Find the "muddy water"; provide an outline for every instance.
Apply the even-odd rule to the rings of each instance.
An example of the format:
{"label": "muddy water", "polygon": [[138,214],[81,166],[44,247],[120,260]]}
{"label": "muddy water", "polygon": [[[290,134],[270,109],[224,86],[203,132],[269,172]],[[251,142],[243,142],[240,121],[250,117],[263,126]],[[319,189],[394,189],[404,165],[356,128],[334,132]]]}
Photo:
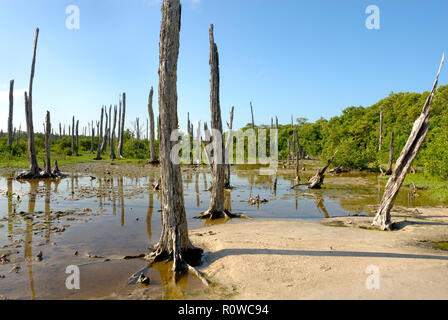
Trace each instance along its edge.
{"label": "muddy water", "polygon": [[[141,178],[120,177],[94,178],[84,173],[74,173],[59,181],[40,181],[22,182],[0,177],[0,257],[5,254],[6,260],[0,261],[0,294],[10,299],[60,299],[125,298],[138,287],[145,292],[141,298],[152,299],[181,299],[195,297],[202,289],[199,281],[187,274],[175,285],[171,282],[170,264],[159,264],[146,271],[151,280],[151,285],[144,287],[139,284],[128,284],[128,277],[146,266],[145,260],[137,259],[124,260],[123,257],[148,252],[148,246],[157,243],[161,231],[159,194],[151,189],[159,173],[155,170]],[[292,176],[288,174],[279,175],[277,191],[272,190],[272,177],[258,175],[258,170],[237,170],[232,176],[231,181],[234,188],[231,192],[226,192],[226,208],[235,213],[242,213],[256,219],[319,219],[338,216],[372,214],[384,190],[384,180],[378,180],[375,175],[347,174],[335,177],[327,176],[323,190],[309,190],[304,186],[292,189]],[[207,223],[193,218],[209,207],[210,174],[187,171],[183,173],[185,203],[189,228],[197,228]],[[423,191],[419,191],[417,197],[410,196],[409,190],[403,188],[397,200],[397,205],[406,206],[439,205],[427,197]],[[68,290],[65,283],[68,276],[65,272],[68,265],[77,265],[80,270],[80,290]],[[247,202],[250,194],[268,202],[252,205]],[[239,219],[216,223],[239,223]],[[42,260],[36,256],[42,250]]]}

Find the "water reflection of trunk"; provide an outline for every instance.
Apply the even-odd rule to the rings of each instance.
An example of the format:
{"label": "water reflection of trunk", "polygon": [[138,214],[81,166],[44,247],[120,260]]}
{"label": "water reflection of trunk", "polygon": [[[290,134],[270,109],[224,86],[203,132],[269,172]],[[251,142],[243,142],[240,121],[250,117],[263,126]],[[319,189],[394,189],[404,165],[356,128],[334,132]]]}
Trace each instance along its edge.
{"label": "water reflection of trunk", "polygon": [[298,209],[298,190],[295,190],[295,206],[297,212]]}
{"label": "water reflection of trunk", "polygon": [[231,191],[229,191],[224,193],[224,208],[229,211],[231,212],[232,211],[231,202]]}
{"label": "water reflection of trunk", "polygon": [[199,186],[198,179],[199,181],[198,175],[196,172],[195,179],[195,184],[196,200],[196,204],[198,208],[200,205],[200,201]]}
{"label": "water reflection of trunk", "polygon": [[153,210],[153,200],[154,194],[150,187],[149,190],[149,195],[148,193],[149,201],[147,215],[146,219],[148,238],[148,239],[151,243],[151,234],[152,236],[151,227],[151,222]]}
{"label": "water reflection of trunk", "polygon": [[172,268],[172,262],[167,263],[155,263],[151,268],[158,271],[161,280],[162,288],[162,300],[181,300],[185,299],[186,292],[188,283],[188,275],[183,276],[178,279],[177,282],[173,280],[171,268]]}
{"label": "water reflection of trunk", "polygon": [[315,194],[313,194],[314,201],[319,211],[320,212],[324,214],[325,218],[329,218],[329,215],[324,204],[324,200],[322,196]]}
{"label": "water reflection of trunk", "polygon": [[50,239],[51,233],[50,234],[51,226],[51,217],[50,219],[51,213],[50,203],[51,201],[51,181],[50,179],[46,179],[44,183],[45,187],[45,214],[47,218],[46,221],[46,230],[45,235],[46,243],[48,244],[50,243]]}
{"label": "water reflection of trunk", "polygon": [[124,200],[123,181],[123,177],[120,177],[118,180],[118,188],[119,198],[121,210],[121,225],[123,228],[125,220],[124,222],[125,216],[124,218],[125,213],[124,208]]}
{"label": "water reflection of trunk", "polygon": [[114,180],[112,177],[110,180],[110,188],[111,200],[113,207],[113,214],[115,217],[116,213],[116,194],[114,186]]}
{"label": "water reflection of trunk", "polygon": [[12,183],[13,185],[13,180],[11,179],[7,179],[8,198],[8,237],[12,237],[13,233],[13,203],[12,205],[13,198],[12,194],[13,192]]}
{"label": "water reflection of trunk", "polygon": [[206,178],[206,174],[203,172],[204,187],[204,190],[208,190],[207,182]]}
{"label": "water reflection of trunk", "polygon": [[[35,295],[34,282],[32,272],[32,241],[33,231],[32,220],[28,219],[25,219],[26,227],[25,239],[24,248],[24,260],[28,262],[28,271],[30,282],[31,299],[35,299]],[[38,181],[31,180],[29,183],[30,185],[29,197],[28,206],[28,213],[35,213],[35,205],[38,185]]]}
{"label": "water reflection of trunk", "polygon": [[100,178],[98,179],[99,187],[98,185],[99,193],[99,200],[100,208],[104,207],[103,206],[103,183],[102,178]]}
{"label": "water reflection of trunk", "polygon": [[71,175],[71,195],[73,201],[74,198],[74,175]]}
{"label": "water reflection of trunk", "polygon": [[55,179],[53,180],[54,186],[54,191],[52,192],[57,193],[58,193],[58,188],[60,183],[60,179]]}

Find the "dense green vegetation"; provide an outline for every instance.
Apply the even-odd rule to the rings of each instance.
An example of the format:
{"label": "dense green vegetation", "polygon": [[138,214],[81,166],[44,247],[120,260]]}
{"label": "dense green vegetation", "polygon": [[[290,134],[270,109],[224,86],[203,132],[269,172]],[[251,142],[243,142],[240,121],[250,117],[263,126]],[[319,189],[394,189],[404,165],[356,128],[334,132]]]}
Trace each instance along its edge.
{"label": "dense green vegetation", "polygon": [[[393,93],[370,107],[350,107],[343,110],[342,115],[326,120],[322,118],[314,123],[305,122],[302,118],[297,121],[300,142],[310,156],[325,159],[331,156],[334,151],[338,150],[333,166],[342,165],[346,167],[359,169],[376,168],[381,164],[387,163],[389,151],[389,144],[392,131],[395,131],[395,147],[394,162],[398,156],[407,140],[413,124],[420,114],[429,92],[421,93]],[[448,84],[438,89],[431,107],[430,130],[423,146],[414,163],[414,167],[420,168],[431,175],[444,179],[448,178]],[[292,134],[291,125],[286,125],[279,128],[279,147],[281,156],[286,157],[287,136]],[[379,115],[380,105],[383,110],[383,137],[382,150],[378,153],[379,129]]]}

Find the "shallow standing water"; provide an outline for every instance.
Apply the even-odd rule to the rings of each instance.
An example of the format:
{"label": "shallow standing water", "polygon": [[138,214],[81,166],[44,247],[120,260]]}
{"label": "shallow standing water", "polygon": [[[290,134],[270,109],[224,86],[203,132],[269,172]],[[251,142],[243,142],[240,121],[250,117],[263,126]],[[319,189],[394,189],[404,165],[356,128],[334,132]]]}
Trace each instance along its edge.
{"label": "shallow standing water", "polygon": [[[85,174],[75,173],[59,181],[32,181],[22,182],[0,177],[0,255],[8,253],[9,262],[0,265],[0,289],[0,294],[13,299],[72,299],[125,297],[140,284],[127,284],[128,277],[145,266],[145,261],[139,259],[123,260],[123,256],[144,253],[158,241],[161,231],[159,194],[151,189],[157,178],[157,169],[151,174],[141,178],[118,177],[102,178],[93,178]],[[272,177],[258,175],[258,170],[237,170],[230,179],[234,189],[226,194],[226,208],[235,213],[242,213],[255,219],[319,219],[338,216],[372,214],[383,192],[385,181],[372,174],[347,174],[335,177],[327,175],[324,188],[320,190],[309,190],[304,186],[292,190],[292,175],[279,175],[276,193],[272,188]],[[148,271],[151,282],[144,297],[152,299],[180,299],[194,296],[200,289],[200,282],[187,274],[175,287],[170,280],[169,264],[159,264]],[[187,171],[183,173],[185,206],[190,230],[208,223],[194,218],[209,207],[210,174]],[[407,188],[402,188],[396,202],[399,206],[439,205],[427,197],[423,191],[415,198],[409,197]],[[79,265],[81,278],[81,290],[67,290],[65,283],[68,276],[65,272],[67,265]],[[250,194],[269,201],[253,206],[247,202]],[[230,221],[218,221],[215,223],[238,223],[245,220],[235,219]],[[40,250],[44,254],[41,261],[35,257]],[[11,271],[14,266],[19,266],[19,272]]]}

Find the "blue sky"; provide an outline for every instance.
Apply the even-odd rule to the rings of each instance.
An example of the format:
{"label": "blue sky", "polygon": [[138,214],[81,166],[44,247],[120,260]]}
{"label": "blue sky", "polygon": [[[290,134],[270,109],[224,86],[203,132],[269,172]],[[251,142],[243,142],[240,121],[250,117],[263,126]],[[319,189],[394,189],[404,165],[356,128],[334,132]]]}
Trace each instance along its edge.
{"label": "blue sky", "polygon": [[[178,111],[181,128],[185,127],[188,111],[192,120],[210,121],[209,99],[208,30],[210,23],[215,24],[215,38],[220,56],[221,84],[221,104],[223,119],[227,120],[230,107],[235,105],[235,127],[241,127],[250,121],[249,101],[253,102],[256,124],[269,123],[272,116],[278,116],[280,123],[289,123],[291,114],[314,121],[322,116],[328,119],[351,105],[369,106],[393,91],[426,91],[430,89],[443,52],[448,52],[448,0],[419,1],[415,0],[344,0],[339,1],[323,0],[183,0],[181,39],[178,74]],[[36,131],[41,131],[46,109],[51,112],[53,126],[61,122],[69,125],[74,114],[83,126],[99,117],[101,105],[117,104],[119,92],[126,92],[128,109],[126,125],[130,127],[137,116],[146,124],[148,91],[151,85],[155,88],[154,108],[158,115],[157,92],[158,45],[160,26],[160,0],[0,0],[0,129],[6,130],[7,120],[9,79],[15,79],[16,90],[14,124],[25,129],[23,91],[28,87],[34,31],[39,26],[40,32],[33,95],[33,111]],[[370,30],[365,27],[366,7],[373,4],[380,8],[380,30]],[[67,5],[76,4],[80,10],[80,30],[68,30],[65,25]],[[440,84],[448,84],[446,65],[440,76]]]}

